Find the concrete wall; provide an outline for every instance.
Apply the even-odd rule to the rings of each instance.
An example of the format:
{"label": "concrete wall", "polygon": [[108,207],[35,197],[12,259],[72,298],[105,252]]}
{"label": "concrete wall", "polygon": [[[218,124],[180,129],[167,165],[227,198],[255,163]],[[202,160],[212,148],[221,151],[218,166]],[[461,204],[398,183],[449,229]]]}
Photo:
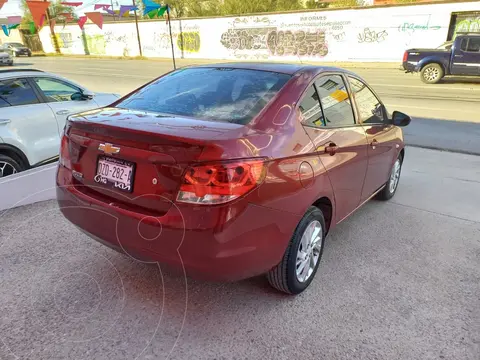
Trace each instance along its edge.
{"label": "concrete wall", "polygon": [[[177,57],[192,58],[267,60],[296,60],[300,59],[316,61],[400,61],[405,49],[415,47],[430,47],[439,45],[446,40],[452,12],[480,10],[480,2],[462,2],[441,4],[371,8],[252,16],[181,20],[172,21],[175,52]],[[139,53],[135,23],[105,23],[103,30],[92,24],[86,25],[83,33],[77,25],[59,26],[55,27],[62,54],[83,54],[117,56],[137,56]],[[145,57],[171,57],[170,41],[168,27],[164,21],[143,21],[139,23],[143,53]],[[49,27],[44,27],[39,34],[46,52],[54,52]]]}
{"label": "concrete wall", "polygon": [[16,29],[12,29],[8,37],[6,36],[5,35],[1,29],[0,30],[0,44],[2,44],[6,42],[18,42],[22,43],[22,38],[19,31]]}

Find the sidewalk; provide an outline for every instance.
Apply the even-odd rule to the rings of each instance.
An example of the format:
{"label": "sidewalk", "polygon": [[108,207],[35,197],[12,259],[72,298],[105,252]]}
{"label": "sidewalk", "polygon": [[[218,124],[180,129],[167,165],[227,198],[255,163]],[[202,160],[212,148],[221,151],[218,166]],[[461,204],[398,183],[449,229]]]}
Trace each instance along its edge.
{"label": "sidewalk", "polygon": [[[309,61],[303,61],[302,59],[301,63],[305,64],[323,66],[330,66],[347,68],[358,69],[398,69],[402,66],[400,62],[335,62]],[[33,56],[42,57],[42,56],[49,57],[58,57],[69,58],[105,60],[146,60],[162,62],[172,62],[172,58],[142,57],[138,56],[134,57],[102,56],[98,55],[70,55],[46,54],[38,53]],[[242,60],[220,59],[199,59],[193,58],[185,59],[177,58],[176,61],[177,67],[186,66],[196,64],[224,63],[245,62],[265,62],[260,60]],[[268,62],[285,63],[283,62],[290,63],[294,62],[298,63],[300,61],[288,61],[268,60]]]}

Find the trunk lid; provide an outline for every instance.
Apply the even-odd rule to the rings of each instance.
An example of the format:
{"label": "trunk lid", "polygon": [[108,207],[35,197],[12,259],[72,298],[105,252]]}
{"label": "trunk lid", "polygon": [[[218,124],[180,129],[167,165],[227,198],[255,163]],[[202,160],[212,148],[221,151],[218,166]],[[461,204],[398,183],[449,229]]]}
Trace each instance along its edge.
{"label": "trunk lid", "polygon": [[[69,150],[75,186],[86,194],[107,203],[152,216],[160,216],[166,213],[175,199],[185,168],[190,164],[196,162],[205,151],[210,154],[215,151],[213,140],[233,131],[237,131],[244,126],[228,123],[221,123],[116,108],[103,108],[75,115],[69,118],[67,133],[69,140]],[[113,166],[125,166],[125,173],[132,170],[130,191],[111,183],[105,184],[101,178],[97,177],[97,165],[100,159]],[[118,175],[120,170],[113,169]]]}

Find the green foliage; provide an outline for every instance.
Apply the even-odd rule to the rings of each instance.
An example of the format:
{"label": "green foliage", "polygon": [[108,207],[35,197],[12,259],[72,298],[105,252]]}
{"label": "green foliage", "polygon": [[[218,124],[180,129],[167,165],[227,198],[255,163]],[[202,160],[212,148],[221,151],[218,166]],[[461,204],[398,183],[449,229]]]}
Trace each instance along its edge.
{"label": "green foliage", "polygon": [[342,8],[355,7],[362,6],[363,4],[363,0],[333,0],[335,1],[331,2],[329,7],[336,8]]}
{"label": "green foliage", "polygon": [[[48,11],[49,11],[49,15],[51,19],[56,19],[57,15],[64,13],[71,13],[73,17],[76,21],[77,18],[72,7],[62,5],[60,2],[64,0],[54,0],[50,5]],[[21,8],[24,14],[22,20],[21,24],[23,25],[22,28],[28,28],[30,22],[34,21],[33,20],[32,16],[26,2],[26,0],[22,0],[21,4]],[[47,26],[49,25],[45,23]]]}
{"label": "green foliage", "polygon": [[308,9],[319,9],[326,8],[329,6],[329,2],[322,2],[318,0],[309,0],[305,3],[305,7]]}

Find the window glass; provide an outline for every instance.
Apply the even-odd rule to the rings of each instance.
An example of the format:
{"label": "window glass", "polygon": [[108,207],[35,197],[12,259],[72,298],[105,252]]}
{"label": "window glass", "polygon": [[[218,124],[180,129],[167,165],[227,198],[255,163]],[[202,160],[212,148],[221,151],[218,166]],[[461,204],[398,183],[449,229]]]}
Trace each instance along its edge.
{"label": "window glass", "polygon": [[315,83],[320,99],[323,111],[324,120],[325,126],[347,126],[355,124],[353,112],[349,96],[343,78],[339,75],[331,75],[327,76],[323,76],[314,82]]}
{"label": "window glass", "polygon": [[72,94],[80,92],[80,89],[72,85],[69,85],[61,81],[49,78],[34,78],[35,82],[45,95],[49,102],[71,101]]}
{"label": "window glass", "polygon": [[272,99],[291,77],[290,75],[266,71],[228,68],[218,68],[200,67],[202,68],[181,69],[159,79],[130,96],[117,105],[120,108],[148,111],[159,113],[192,117],[202,119],[243,124],[247,123],[264,108],[267,103]]}
{"label": "window glass", "polygon": [[466,51],[468,39],[464,38],[465,39],[462,39],[460,47],[461,50]]}
{"label": "window glass", "polygon": [[480,52],[480,37],[476,38],[470,38],[468,43],[467,50],[467,51],[472,52]]}
{"label": "window glass", "polygon": [[38,103],[38,100],[33,90],[25,79],[9,79],[5,80],[0,80],[0,107],[16,106],[32,104]]}
{"label": "window glass", "polygon": [[354,94],[359,113],[361,123],[365,123],[369,124],[376,123],[384,123],[387,119],[383,106],[378,99],[370,89],[364,83],[357,79],[349,77],[349,81],[352,89],[352,93]]}
{"label": "window glass", "polygon": [[299,109],[301,113],[301,120],[302,124],[310,126],[315,126],[319,127],[325,125],[321,109],[318,95],[314,87],[310,86],[304,96],[299,105]]}

